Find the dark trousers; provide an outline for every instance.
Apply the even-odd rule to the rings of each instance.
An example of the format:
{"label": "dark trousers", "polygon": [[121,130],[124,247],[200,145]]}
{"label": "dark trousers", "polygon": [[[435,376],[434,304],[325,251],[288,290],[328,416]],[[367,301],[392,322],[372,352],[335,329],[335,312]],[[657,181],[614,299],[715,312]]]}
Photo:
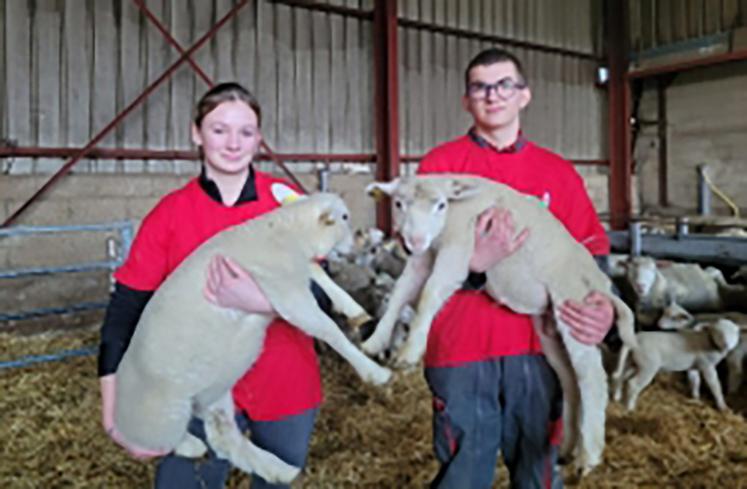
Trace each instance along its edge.
{"label": "dark trousers", "polygon": [[[251,441],[258,446],[275,454],[287,463],[300,467],[304,466],[311,436],[318,409],[311,409],[300,414],[275,421],[253,421],[241,412],[235,416],[241,432],[249,430]],[[155,489],[223,489],[227,480],[231,466],[227,460],[216,457],[215,453],[209,449],[207,456],[201,459],[185,458],[172,453],[161,460],[156,468]],[[253,473],[251,485],[252,489],[287,489],[290,485],[271,484]],[[190,421],[189,431],[205,442],[205,431],[201,420],[194,418]]]}
{"label": "dark trousers", "polygon": [[433,394],[433,437],[435,454],[441,465],[432,487],[440,489],[480,489],[492,486],[499,451],[509,471],[512,488],[562,489],[562,480],[556,468],[557,448],[551,441],[562,415],[562,393],[557,377],[542,355],[502,357],[492,360],[469,363],[455,367],[432,367],[425,370],[426,379]]}

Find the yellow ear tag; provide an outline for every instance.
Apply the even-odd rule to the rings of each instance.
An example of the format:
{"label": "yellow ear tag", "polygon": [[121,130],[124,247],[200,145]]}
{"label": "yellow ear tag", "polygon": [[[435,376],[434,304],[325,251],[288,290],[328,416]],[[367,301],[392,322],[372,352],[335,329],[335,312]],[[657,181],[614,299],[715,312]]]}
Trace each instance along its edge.
{"label": "yellow ear tag", "polygon": [[286,205],[305,197],[304,195],[298,193],[291,188],[284,184],[280,183],[275,183],[271,185],[271,192],[276,201],[277,202],[282,205]]}

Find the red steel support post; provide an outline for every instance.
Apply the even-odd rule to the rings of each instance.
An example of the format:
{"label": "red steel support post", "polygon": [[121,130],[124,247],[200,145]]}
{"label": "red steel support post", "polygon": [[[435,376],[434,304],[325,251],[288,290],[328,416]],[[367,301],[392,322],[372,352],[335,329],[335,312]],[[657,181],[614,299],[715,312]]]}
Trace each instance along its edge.
{"label": "red steel support post", "polygon": [[631,175],[632,169],[630,111],[630,89],[627,76],[627,51],[626,47],[627,27],[627,13],[624,0],[608,0],[605,19],[607,52],[609,67],[608,103],[609,107],[609,194],[610,224],[613,229],[625,229],[631,216]]}
{"label": "red steel support post", "polygon": [[[377,160],[376,177],[377,181],[387,181],[398,176],[400,164],[398,114],[398,59],[397,16],[397,0],[375,0],[374,9],[375,114]],[[376,204],[376,225],[389,235],[392,231],[391,209],[389,199],[383,199]]]}

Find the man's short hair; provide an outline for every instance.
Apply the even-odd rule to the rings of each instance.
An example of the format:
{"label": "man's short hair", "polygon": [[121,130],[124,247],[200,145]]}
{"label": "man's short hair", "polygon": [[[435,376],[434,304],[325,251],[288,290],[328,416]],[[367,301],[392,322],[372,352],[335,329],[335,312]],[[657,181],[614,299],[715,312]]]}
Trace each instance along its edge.
{"label": "man's short hair", "polygon": [[527,80],[523,68],[521,61],[513,54],[505,50],[498,48],[489,48],[480,52],[471,60],[466,69],[464,74],[465,84],[465,90],[466,90],[470,82],[469,76],[471,69],[477,66],[486,66],[502,62],[509,62],[513,63],[520,78],[520,82],[526,84]]}

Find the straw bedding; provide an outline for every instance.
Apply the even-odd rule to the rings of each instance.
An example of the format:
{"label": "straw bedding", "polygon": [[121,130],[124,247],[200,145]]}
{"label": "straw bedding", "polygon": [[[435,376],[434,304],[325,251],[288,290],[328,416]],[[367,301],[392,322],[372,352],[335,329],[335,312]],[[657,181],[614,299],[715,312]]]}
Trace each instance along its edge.
{"label": "straw bedding", "polygon": [[[99,400],[94,357],[89,356],[17,369],[0,370],[0,488],[139,488],[152,486],[154,463],[131,460],[106,438],[99,425]],[[605,463],[579,484],[571,482],[566,487],[591,488],[747,488],[747,395],[744,390],[726,400],[736,413],[719,414],[708,395],[703,402],[687,399],[683,380],[678,376],[662,376],[644,393],[634,414],[625,413],[618,404],[609,406]],[[326,398],[318,420],[304,476],[293,487],[316,488],[414,488],[425,487],[437,468],[430,449],[430,398],[420,372],[400,373],[393,383],[382,390],[363,385],[349,367],[333,353],[324,351],[321,356]],[[0,361],[96,344],[97,334],[93,329],[73,332],[27,336],[0,334]],[[229,482],[229,488],[249,488],[249,478],[235,471]],[[506,487],[506,471],[498,469],[496,487]]]}

